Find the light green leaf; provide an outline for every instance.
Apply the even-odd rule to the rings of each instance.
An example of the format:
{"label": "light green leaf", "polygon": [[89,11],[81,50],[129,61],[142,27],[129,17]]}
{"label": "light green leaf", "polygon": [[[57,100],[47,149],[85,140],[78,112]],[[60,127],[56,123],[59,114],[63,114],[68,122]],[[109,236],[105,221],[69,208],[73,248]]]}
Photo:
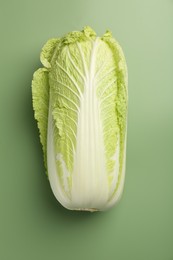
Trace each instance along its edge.
{"label": "light green leaf", "polygon": [[49,97],[49,86],[48,73],[47,69],[43,68],[42,69],[38,69],[34,74],[32,82],[32,93],[33,101],[34,115],[37,122],[40,134],[40,140],[43,148],[44,158],[44,162],[47,170],[47,135],[48,117]]}

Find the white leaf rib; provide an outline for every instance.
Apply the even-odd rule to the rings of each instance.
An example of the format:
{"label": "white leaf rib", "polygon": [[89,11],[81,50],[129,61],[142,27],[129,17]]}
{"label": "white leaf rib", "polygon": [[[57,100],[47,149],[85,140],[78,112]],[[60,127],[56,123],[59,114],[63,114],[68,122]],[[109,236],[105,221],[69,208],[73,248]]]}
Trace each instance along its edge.
{"label": "white leaf rib", "polygon": [[69,51],[68,49],[67,54],[68,56],[70,61],[75,69],[79,74],[84,81],[86,81],[86,78],[85,77],[76,65],[73,60]]}
{"label": "white leaf rib", "polygon": [[65,103],[65,108],[67,108],[67,109],[72,111],[76,113],[78,113],[78,111],[70,107],[66,104]]}
{"label": "white leaf rib", "polygon": [[110,122],[106,122],[103,128],[105,134],[108,132],[112,131],[112,125],[111,127]]}
{"label": "white leaf rib", "polygon": [[76,107],[77,111],[75,112],[79,112],[79,108],[74,101],[73,101],[69,98],[62,94],[58,92],[58,95],[62,97],[67,100]]}
{"label": "white leaf rib", "polygon": [[113,117],[113,115],[111,115],[111,116],[103,118],[103,122],[106,123],[108,119],[108,123],[109,122],[111,121],[109,119]]}
{"label": "white leaf rib", "polygon": [[[70,157],[73,157],[73,149],[72,148],[74,147],[71,148],[69,144],[67,146],[67,141],[63,140],[62,143],[65,143],[62,145],[65,145],[66,149],[65,148],[65,153],[69,154]],[[68,137],[66,133],[64,134],[66,134],[66,138],[68,138],[67,140],[69,140],[69,137]],[[70,143],[71,143],[71,142],[70,141]]]}
{"label": "white leaf rib", "polygon": [[69,148],[67,149],[66,149],[65,153],[68,154],[70,160],[72,161],[73,157],[73,150],[69,147],[71,146],[66,146]]}
{"label": "white leaf rib", "polygon": [[101,106],[101,105],[105,100],[113,95],[111,92],[110,94],[104,97],[101,101],[99,105]]}
{"label": "white leaf rib", "polygon": [[75,133],[73,129],[68,125],[66,125],[67,129],[71,130],[69,132],[71,131],[73,135],[75,138],[76,139],[77,138]]}
{"label": "white leaf rib", "polygon": [[81,99],[83,96],[83,95],[80,88],[73,78],[72,78],[70,74],[69,76],[69,74],[58,62],[57,60],[56,63],[60,69],[64,71],[64,72],[72,82],[78,91],[80,95]]}
{"label": "white leaf rib", "polygon": [[[72,161],[72,158],[71,157],[73,157],[72,153],[74,152],[71,150],[71,148],[68,147],[69,150],[66,149],[66,154],[68,154],[69,158],[70,161]],[[69,151],[70,150],[70,151]]]}
{"label": "white leaf rib", "polygon": [[99,85],[103,80],[105,78],[112,72],[115,70],[115,67],[111,68],[105,75],[104,73],[104,76],[97,81],[96,82],[97,85]]}
{"label": "white leaf rib", "polygon": [[74,155],[75,150],[74,145],[71,138],[67,132],[65,133],[69,140],[72,146],[72,151]]}
{"label": "white leaf rib", "polygon": [[106,58],[103,63],[101,65],[97,72],[95,73],[94,80],[97,80],[97,78],[99,74],[103,68],[107,63],[107,62]]}
{"label": "white leaf rib", "polygon": [[74,119],[70,117],[70,116],[66,114],[66,118],[67,116],[75,125],[77,129],[77,124]]}
{"label": "white leaf rib", "polygon": [[115,83],[116,83],[116,80],[113,80],[102,92],[99,97],[100,99],[103,95],[108,89],[110,87]]}
{"label": "white leaf rib", "polygon": [[[108,136],[110,137],[110,131],[111,133],[113,131],[111,127],[109,127],[110,128],[106,130],[108,131],[104,131],[104,136]],[[106,128],[107,127],[103,128],[106,129]],[[106,126],[108,127],[108,125]],[[109,144],[108,145],[109,147]],[[108,135],[108,134],[109,134],[109,135]]]}
{"label": "white leaf rib", "polygon": [[106,106],[105,105],[103,109],[105,110],[113,105],[112,104],[110,101]]}
{"label": "white leaf rib", "polygon": [[78,48],[79,52],[81,56],[82,61],[84,70],[85,72],[85,77],[88,79],[89,76],[88,73],[87,65],[85,59],[84,54],[81,47],[79,43],[77,42],[76,44]]}
{"label": "white leaf rib", "polygon": [[57,82],[68,89],[69,90],[80,100],[80,96],[72,89],[67,85],[57,79]]}

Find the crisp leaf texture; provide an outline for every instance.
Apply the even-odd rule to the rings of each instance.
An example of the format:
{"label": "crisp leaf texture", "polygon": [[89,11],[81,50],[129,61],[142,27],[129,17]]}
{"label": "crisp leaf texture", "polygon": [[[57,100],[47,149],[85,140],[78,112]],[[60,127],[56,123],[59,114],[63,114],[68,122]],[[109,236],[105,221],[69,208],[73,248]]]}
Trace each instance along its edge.
{"label": "crisp leaf texture", "polygon": [[127,128],[127,69],[124,55],[120,46],[108,30],[102,37],[97,37],[95,32],[89,27],[85,27],[83,31],[79,32],[72,32],[61,38],[49,40],[42,49],[41,60],[46,69],[38,70],[34,76],[32,87],[33,95],[33,104],[37,121],[40,132],[40,136],[46,160],[49,180],[54,194],[63,206],[69,209],[94,211],[97,210],[104,210],[115,204],[119,199],[123,189],[125,170],[126,136]]}
{"label": "crisp leaf texture", "polygon": [[37,120],[40,133],[40,138],[43,149],[45,165],[47,169],[47,129],[48,126],[47,121],[48,117],[49,97],[49,90],[48,73],[47,69],[43,68],[37,70],[34,74],[32,82],[33,105],[35,113],[35,119]]}

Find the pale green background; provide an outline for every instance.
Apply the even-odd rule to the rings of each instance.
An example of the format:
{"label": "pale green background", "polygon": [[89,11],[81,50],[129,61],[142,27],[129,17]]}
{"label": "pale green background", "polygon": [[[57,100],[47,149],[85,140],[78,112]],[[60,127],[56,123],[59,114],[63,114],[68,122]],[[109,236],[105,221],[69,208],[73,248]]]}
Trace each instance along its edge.
{"label": "pale green background", "polygon": [[[84,260],[88,259],[109,260],[173,260],[173,0],[112,0],[60,1],[54,0],[7,1],[0,0],[0,124],[0,260],[34,260],[39,259]],[[122,199],[118,206],[105,213],[89,213],[71,212],[61,207],[52,194],[44,170],[41,146],[39,141],[37,128],[33,116],[31,97],[31,81],[34,70],[41,66],[39,59],[40,50],[46,40],[52,37],[60,36],[72,30],[81,30],[84,25],[91,25],[101,36],[108,27],[122,46],[127,59],[129,74],[129,103],[127,165],[125,188]]]}

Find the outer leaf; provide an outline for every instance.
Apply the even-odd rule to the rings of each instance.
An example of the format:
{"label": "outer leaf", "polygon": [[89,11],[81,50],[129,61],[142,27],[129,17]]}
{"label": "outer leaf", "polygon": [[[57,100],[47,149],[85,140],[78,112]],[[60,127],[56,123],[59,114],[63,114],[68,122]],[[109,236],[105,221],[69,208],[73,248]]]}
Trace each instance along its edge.
{"label": "outer leaf", "polygon": [[48,40],[46,44],[43,46],[42,51],[40,57],[40,59],[42,63],[46,68],[50,68],[51,67],[50,63],[54,53],[56,53],[56,48],[58,45],[59,39],[54,38],[49,40]]}
{"label": "outer leaf", "polygon": [[33,105],[35,118],[37,121],[40,134],[40,139],[43,149],[44,156],[44,160],[46,168],[47,170],[47,137],[48,117],[49,97],[49,90],[48,73],[47,69],[43,68],[42,69],[38,69],[34,74],[32,82],[32,89]]}
{"label": "outer leaf", "polygon": [[53,55],[56,51],[56,47],[58,46],[59,39],[51,39],[47,41],[47,42],[43,47],[41,52],[40,59],[42,63],[46,68],[43,68],[39,69],[34,73],[32,83],[32,89],[33,105],[35,118],[37,121],[40,134],[40,139],[43,149],[44,157],[44,161],[46,169],[47,169],[47,136],[48,118],[49,96],[49,73],[48,69],[52,68],[51,67],[50,63]]}

